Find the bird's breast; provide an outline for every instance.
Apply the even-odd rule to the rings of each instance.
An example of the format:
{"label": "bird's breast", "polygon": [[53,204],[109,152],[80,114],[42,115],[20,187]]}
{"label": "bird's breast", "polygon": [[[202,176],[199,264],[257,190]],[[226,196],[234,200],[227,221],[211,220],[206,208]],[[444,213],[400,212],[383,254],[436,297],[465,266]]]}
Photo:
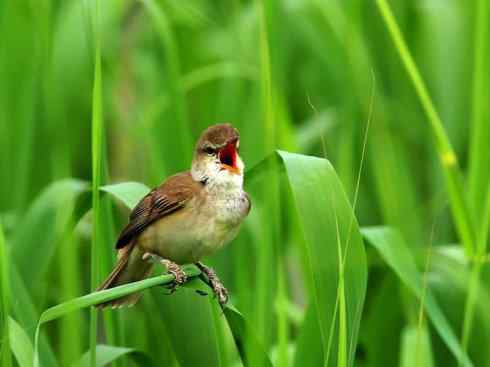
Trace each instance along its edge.
{"label": "bird's breast", "polygon": [[202,239],[203,247],[210,252],[222,247],[232,240],[236,235],[243,219],[248,213],[249,202],[246,193],[241,190],[231,190],[226,192],[222,192],[218,195],[210,195],[203,205],[203,221],[207,223],[207,228]]}
{"label": "bird's breast", "polygon": [[193,263],[221,248],[235,238],[238,232],[240,224],[248,213],[249,203],[247,194],[240,189],[219,194],[212,193],[195,198],[182,209],[168,216],[162,218],[143,232],[139,239],[139,245],[148,251],[153,252],[163,257],[179,263]]}

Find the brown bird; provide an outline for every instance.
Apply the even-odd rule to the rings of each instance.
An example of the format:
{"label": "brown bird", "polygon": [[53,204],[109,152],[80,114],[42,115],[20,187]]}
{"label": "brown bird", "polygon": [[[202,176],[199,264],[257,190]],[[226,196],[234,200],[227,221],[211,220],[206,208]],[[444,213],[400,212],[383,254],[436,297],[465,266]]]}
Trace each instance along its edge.
{"label": "brown bird", "polygon": [[[248,194],[243,190],[243,177],[244,165],[239,155],[239,131],[229,124],[217,124],[206,129],[201,135],[196,145],[191,170],[173,175],[145,196],[130,214],[129,222],[120,234],[116,244],[118,252],[118,260],[114,269],[97,290],[102,290],[143,279],[149,275],[154,262],[158,262],[166,266],[168,272],[175,276],[174,289],[186,281],[186,276],[180,265],[193,262],[207,277],[221,305],[227,303],[228,293],[213,270],[200,262],[203,257],[210,255],[234,239],[238,232],[241,222],[249,213],[251,205]],[[135,293],[98,305],[99,307],[133,305],[138,301],[140,294]]]}

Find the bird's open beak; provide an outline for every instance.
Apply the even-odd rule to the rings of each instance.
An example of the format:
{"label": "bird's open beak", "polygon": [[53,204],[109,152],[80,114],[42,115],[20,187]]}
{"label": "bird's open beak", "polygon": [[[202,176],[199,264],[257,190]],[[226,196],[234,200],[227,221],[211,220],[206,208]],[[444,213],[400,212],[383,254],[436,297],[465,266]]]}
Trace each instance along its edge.
{"label": "bird's open beak", "polygon": [[222,168],[227,170],[232,173],[240,174],[240,168],[238,164],[239,157],[238,155],[237,148],[238,140],[231,142],[224,147],[219,151],[219,159],[222,165]]}

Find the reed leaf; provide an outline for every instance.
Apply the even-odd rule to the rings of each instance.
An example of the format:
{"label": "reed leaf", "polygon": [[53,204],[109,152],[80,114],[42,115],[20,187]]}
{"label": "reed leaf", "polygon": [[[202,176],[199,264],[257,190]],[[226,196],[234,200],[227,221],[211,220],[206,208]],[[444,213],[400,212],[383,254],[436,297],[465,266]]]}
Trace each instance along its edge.
{"label": "reed leaf", "polygon": [[[385,227],[371,227],[362,229],[362,233],[368,243],[375,248],[386,263],[418,299],[421,299],[424,293],[423,288],[424,288],[422,275],[418,270],[414,259],[400,235],[393,229]],[[441,308],[428,288],[425,294],[425,300],[422,305],[430,321],[455,358],[465,366],[472,366],[472,363],[463,349]]]}

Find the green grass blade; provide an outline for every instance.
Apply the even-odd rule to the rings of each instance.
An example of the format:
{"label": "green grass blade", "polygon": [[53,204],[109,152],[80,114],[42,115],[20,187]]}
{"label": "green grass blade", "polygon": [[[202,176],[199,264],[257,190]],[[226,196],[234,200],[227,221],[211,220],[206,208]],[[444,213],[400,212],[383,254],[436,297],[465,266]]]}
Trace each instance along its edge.
{"label": "green grass blade", "polygon": [[[414,294],[419,300],[423,295],[423,279],[417,268],[413,257],[400,235],[395,230],[385,227],[362,228],[362,233],[368,243],[374,247],[379,253],[382,258],[401,280]],[[424,308],[435,329],[444,341],[456,359],[456,360],[461,361],[464,366],[472,366],[472,363],[460,345],[456,336],[440,307],[428,288],[425,297]]]}
{"label": "green grass blade", "polygon": [[469,279],[468,284],[468,292],[467,296],[464,310],[464,314],[461,337],[461,343],[464,351],[467,352],[470,335],[472,330],[473,322],[475,315],[475,308],[478,295],[481,293],[480,288],[480,276],[482,265],[479,261],[473,265]]}
{"label": "green grass blade", "polygon": [[[160,289],[153,291],[152,295],[157,303],[157,308],[164,316],[163,321],[175,356],[181,366],[207,365],[214,366],[225,366],[229,363],[228,359],[228,351],[223,341],[224,318],[216,301],[213,297],[210,289],[198,280],[188,283],[185,288],[171,296],[166,292]],[[196,288],[207,293],[207,296],[201,296],[196,293]],[[190,339],[189,335],[194,335]],[[181,340],[186,340],[185,344]]]}
{"label": "green grass blade", "polygon": [[191,92],[194,89],[204,84],[223,78],[231,78],[229,77],[241,78],[249,80],[256,81],[257,75],[257,70],[253,67],[249,65],[245,65],[232,62],[222,62],[224,63],[213,64],[201,67],[188,73],[181,78],[182,89],[187,93]]}
{"label": "green grass blade", "polygon": [[285,276],[285,267],[280,259],[277,268],[277,279],[278,283],[276,304],[275,304],[277,311],[277,328],[278,350],[277,365],[284,367],[289,366],[289,340],[290,334],[289,330],[288,299],[288,291]]}
{"label": "green grass blade", "polygon": [[467,256],[472,256],[474,253],[476,242],[475,230],[472,222],[472,218],[463,192],[462,181],[462,176],[456,156],[445,130],[440,117],[434,105],[423,80],[404,40],[401,32],[389,6],[387,0],[377,0],[376,3],[379,9],[405,68],[415,89],[418,97],[427,116],[436,144],[437,153],[445,175],[446,185],[448,192],[454,221],[457,231],[466,250]]}
{"label": "green grass blade", "polygon": [[[29,293],[31,288],[27,287],[15,266],[15,264],[10,264],[10,276],[12,287],[15,291],[16,301],[23,306],[21,307],[16,307],[12,310],[15,318],[24,330],[28,333],[31,340],[34,340],[34,328],[38,320],[39,315],[34,302]],[[43,366],[57,366],[57,362],[52,348],[47,340],[46,335],[42,334],[39,339],[39,349],[42,354],[40,357]]]}
{"label": "green grass blade", "polygon": [[485,256],[487,252],[488,238],[488,231],[490,224],[490,184],[487,191],[486,201],[484,199],[483,215],[481,215],[481,228],[478,234],[479,235],[478,239],[476,257],[476,261],[472,265],[471,272],[468,283],[468,292],[465,304],[465,309],[462,328],[461,341],[464,350],[466,353],[469,343],[470,334],[473,327],[473,322],[475,315],[476,302],[481,292],[481,274],[484,264]]}
{"label": "green grass blade", "polygon": [[488,87],[485,83],[488,79],[488,56],[489,49],[488,44],[489,9],[488,1],[480,0],[475,7],[476,17],[474,52],[472,111],[472,132],[470,144],[469,169],[469,185],[471,205],[474,213],[484,213],[476,217],[478,226],[476,255],[477,260],[473,265],[468,290],[468,294],[465,306],[465,312],[462,330],[462,342],[464,350],[468,348],[469,339],[473,324],[476,300],[478,296],[480,284],[480,275],[482,268],[481,259],[485,256],[488,239],[488,231],[490,224],[490,176],[488,168],[490,164],[490,151],[487,145],[490,138],[490,126],[488,122],[488,115],[489,111],[487,101],[490,96]]}
{"label": "green grass blade", "polygon": [[321,334],[320,325],[318,321],[321,318],[317,314],[316,308],[313,301],[307,309],[301,325],[300,331],[295,343],[296,349],[293,362],[293,366],[297,367],[306,366],[322,366],[325,364],[326,356],[326,352],[322,343]]}
{"label": "green grass blade", "polygon": [[476,19],[474,45],[472,107],[472,115],[471,134],[469,158],[469,174],[468,176],[471,204],[474,213],[481,212],[486,190],[490,177],[489,169],[490,163],[490,151],[487,145],[490,138],[490,130],[488,101],[490,97],[490,90],[488,85],[490,69],[488,66],[489,62],[489,19],[490,9],[488,0],[476,0],[475,14]]}
{"label": "green grass blade", "polygon": [[419,298],[419,304],[417,325],[417,329],[415,349],[415,353],[417,365],[423,365],[424,363],[421,364],[421,360],[425,360],[427,362],[428,358],[432,359],[426,345],[428,336],[426,327],[425,326],[425,317],[424,308],[427,292],[428,286],[428,279],[430,268],[430,264],[433,247],[434,233],[435,229],[433,225],[429,241],[426,258],[425,265],[422,277],[423,277],[422,292]]}
{"label": "green grass blade", "polygon": [[490,181],[487,188],[486,198],[484,202],[483,212],[481,216],[481,225],[478,232],[477,253],[480,261],[482,256],[485,256],[488,246],[490,226]]}
{"label": "green grass blade", "polygon": [[254,362],[258,363],[259,366],[272,367],[272,364],[266,352],[263,348],[254,332],[241,313],[231,306],[225,308],[224,313],[233,334],[233,337],[245,367],[251,367],[258,364],[252,364],[249,358],[249,353],[245,350],[245,346],[251,350],[253,350],[254,356]]}
{"label": "green grass blade", "polygon": [[[52,307],[42,313],[37,326],[34,347],[34,367],[39,367],[38,344],[41,326],[47,322],[55,320],[65,315],[75,311],[102,303],[155,286],[169,284],[174,280],[174,276],[168,274],[150,278],[140,281],[89,294],[66,302]],[[198,276],[201,272],[194,266],[188,266],[183,269],[190,278]],[[95,362],[92,358],[91,363]]]}
{"label": "green grass blade", "polygon": [[402,332],[402,339],[400,363],[400,367],[434,367],[434,362],[431,348],[430,337],[430,333],[425,325],[420,331],[418,327],[412,326],[407,326]]}
{"label": "green grass blade", "polygon": [[[145,319],[143,325],[140,319],[129,316],[123,319],[129,335],[126,336],[126,343],[130,344],[130,336],[134,336],[134,342],[129,345],[141,350],[150,350],[152,357],[157,361],[166,366],[175,367],[179,365],[173,348],[170,339],[167,327],[165,324],[165,318],[153,318],[150,320]],[[154,296],[146,297],[140,299],[144,304],[145,313],[150,315],[157,314],[163,311],[159,308]],[[158,292],[159,290],[154,291]]]}
{"label": "green grass blade", "polygon": [[[253,312],[254,324],[260,342],[267,348],[271,345],[274,329],[271,325],[275,322],[274,315],[271,311],[271,305],[277,301],[277,285],[276,272],[278,257],[278,213],[279,193],[277,189],[279,182],[277,171],[274,166],[275,162],[270,162],[271,164],[267,172],[266,184],[257,189],[255,201],[262,202],[261,208],[255,208],[259,214],[260,222],[264,223],[268,222],[268,225],[261,228],[261,243],[258,247],[257,260],[257,274],[256,279],[257,285],[255,305]],[[273,5],[272,1],[266,2],[258,0],[253,3],[257,16],[258,26],[258,50],[257,57],[260,67],[260,98],[259,102],[260,110],[260,118],[263,124],[261,138],[266,152],[272,152],[276,144],[275,119],[276,112],[273,104],[273,93],[274,89],[271,68],[271,52],[269,44],[269,28],[273,21],[269,7]],[[250,350],[250,359],[260,358],[260,356]],[[260,366],[260,360],[252,360],[251,364]]]}
{"label": "green grass blade", "polygon": [[[338,324],[338,343],[337,366],[342,367],[347,367],[347,331],[346,308],[345,281],[344,264],[346,260],[343,256],[339,230],[337,215],[335,215],[336,219],[337,240],[338,266],[338,271],[339,275],[338,280],[339,283],[338,288],[338,311],[339,315]],[[348,244],[349,239],[345,240]],[[346,244],[346,251],[348,250]]]}
{"label": "green grass blade", "polygon": [[[59,287],[59,299],[63,301],[74,298],[82,293],[82,282],[79,276],[85,267],[80,261],[80,257],[83,252],[80,239],[72,232],[63,235],[59,243],[57,265],[59,270],[56,272],[62,275],[58,281]],[[86,323],[82,315],[78,314],[69,315],[61,320],[58,329],[60,342],[59,349],[59,359],[64,365],[77,359],[82,352],[85,340],[82,336]]]}
{"label": "green grass blade", "polygon": [[[364,248],[353,212],[340,182],[328,160],[283,152],[278,152],[285,169],[304,237],[304,255],[306,259],[306,271],[311,291],[311,301],[315,308],[320,335],[316,335],[322,342],[326,365],[335,365],[334,360],[327,357],[329,345],[337,347],[343,332],[345,338],[343,344],[347,352],[339,355],[345,365],[353,365],[361,314],[364,300],[367,278]],[[335,331],[337,304],[339,297],[344,298],[342,307],[340,323],[343,331]],[[340,272],[343,268],[343,292],[339,292]],[[345,264],[338,258],[342,253],[345,258]],[[337,247],[340,242],[341,248],[340,255]],[[297,349],[297,353],[308,353]],[[339,260],[342,265],[339,270]],[[329,246],[335,246],[335,250]]]}
{"label": "green grass blade", "polygon": [[2,332],[0,334],[1,341],[0,352],[0,359],[2,366],[9,367],[12,365],[10,350],[11,338],[9,331],[10,307],[11,290],[9,262],[11,258],[8,253],[9,249],[7,247],[4,236],[2,223],[0,221],[0,298],[1,306],[0,310],[1,314],[0,324]]}
{"label": "green grass blade", "polygon": [[[14,319],[10,318],[9,319],[8,329],[11,342],[11,348],[17,362],[20,367],[31,367],[33,360],[33,348],[32,343],[29,337],[18,323]],[[3,364],[1,365],[7,367],[9,364]]]}
{"label": "green grass blade", "polygon": [[[72,213],[71,206],[80,196],[88,191],[88,186],[86,182],[75,179],[64,179],[50,184],[33,202],[25,214],[19,221],[18,226],[23,229],[14,233],[12,237],[12,257],[24,280],[43,278],[48,269],[60,238],[66,231],[71,230],[70,226]],[[36,266],[32,266],[32,258],[36,258]],[[39,293],[43,293],[43,289],[38,289]]]}
{"label": "green grass blade", "polygon": [[[490,316],[487,311],[490,298],[488,263],[481,264],[480,280],[475,277],[475,267],[466,261],[463,249],[456,245],[436,246],[433,256],[431,274],[429,279],[431,287],[441,304],[445,307],[446,313],[452,324],[456,327],[464,324],[470,313],[473,325],[467,331],[461,330],[462,334],[468,332],[468,352],[475,366],[485,365],[490,357],[490,351],[487,347],[490,343]],[[454,364],[452,360],[438,353],[437,359],[440,364]],[[476,292],[470,289],[476,285]],[[471,309],[467,305],[472,304]]]}
{"label": "green grass blade", "polygon": [[101,186],[100,189],[101,191],[106,192],[110,194],[125,204],[130,209],[134,208],[138,203],[150,190],[148,187],[143,184],[135,182],[125,182],[116,184]]}
{"label": "green grass blade", "polygon": [[[111,288],[112,289],[92,293],[66,302],[52,307],[42,313],[39,322],[38,327],[46,322],[54,320],[68,313],[117,298],[157,285],[170,283],[174,279],[166,275],[150,278],[143,281],[136,282],[122,286]],[[194,274],[195,272],[190,273]]]}
{"label": "green grass blade", "polygon": [[[97,354],[96,367],[102,367],[114,362],[120,358],[126,356],[133,360],[137,365],[142,366],[157,366],[150,357],[146,354],[140,351],[136,350],[132,348],[116,347],[108,345],[103,345],[99,344],[96,348],[97,348]],[[80,360],[72,364],[72,367],[81,367],[90,366],[90,351],[87,351],[80,359]]]}
{"label": "green grass blade", "polygon": [[[390,129],[388,124],[378,121],[373,127],[373,131],[371,135],[370,154],[370,174],[374,176],[377,202],[380,207],[382,218],[384,224],[398,228],[402,233],[411,247],[421,247],[423,240],[424,228],[422,224],[423,216],[413,215],[408,221],[405,213],[419,213],[421,196],[416,189],[417,176],[412,175],[409,158],[403,151],[403,145],[397,133]],[[386,186],[386,182],[393,183]]]}
{"label": "green grass blade", "polygon": [[[99,269],[100,265],[101,244],[99,240],[99,232],[101,217],[100,198],[99,187],[101,183],[102,175],[102,155],[103,127],[102,94],[101,50],[101,37],[99,27],[99,1],[96,0],[90,16],[92,26],[95,52],[94,53],[94,74],[92,100],[92,134],[91,138],[92,146],[92,230],[90,287],[92,291],[98,286],[100,279]],[[94,308],[90,310],[90,332],[89,341],[91,357],[90,360],[90,365],[95,367],[96,361],[97,323],[97,310]]]}
{"label": "green grass blade", "polygon": [[400,332],[406,326],[406,319],[404,312],[403,297],[399,297],[400,293],[399,279],[391,273],[387,274],[373,291],[369,300],[370,304],[366,308],[366,313],[363,317],[360,334],[360,343],[365,348],[365,352],[368,357],[371,366],[394,366],[398,365],[400,359],[399,352],[400,354],[401,336]]}

